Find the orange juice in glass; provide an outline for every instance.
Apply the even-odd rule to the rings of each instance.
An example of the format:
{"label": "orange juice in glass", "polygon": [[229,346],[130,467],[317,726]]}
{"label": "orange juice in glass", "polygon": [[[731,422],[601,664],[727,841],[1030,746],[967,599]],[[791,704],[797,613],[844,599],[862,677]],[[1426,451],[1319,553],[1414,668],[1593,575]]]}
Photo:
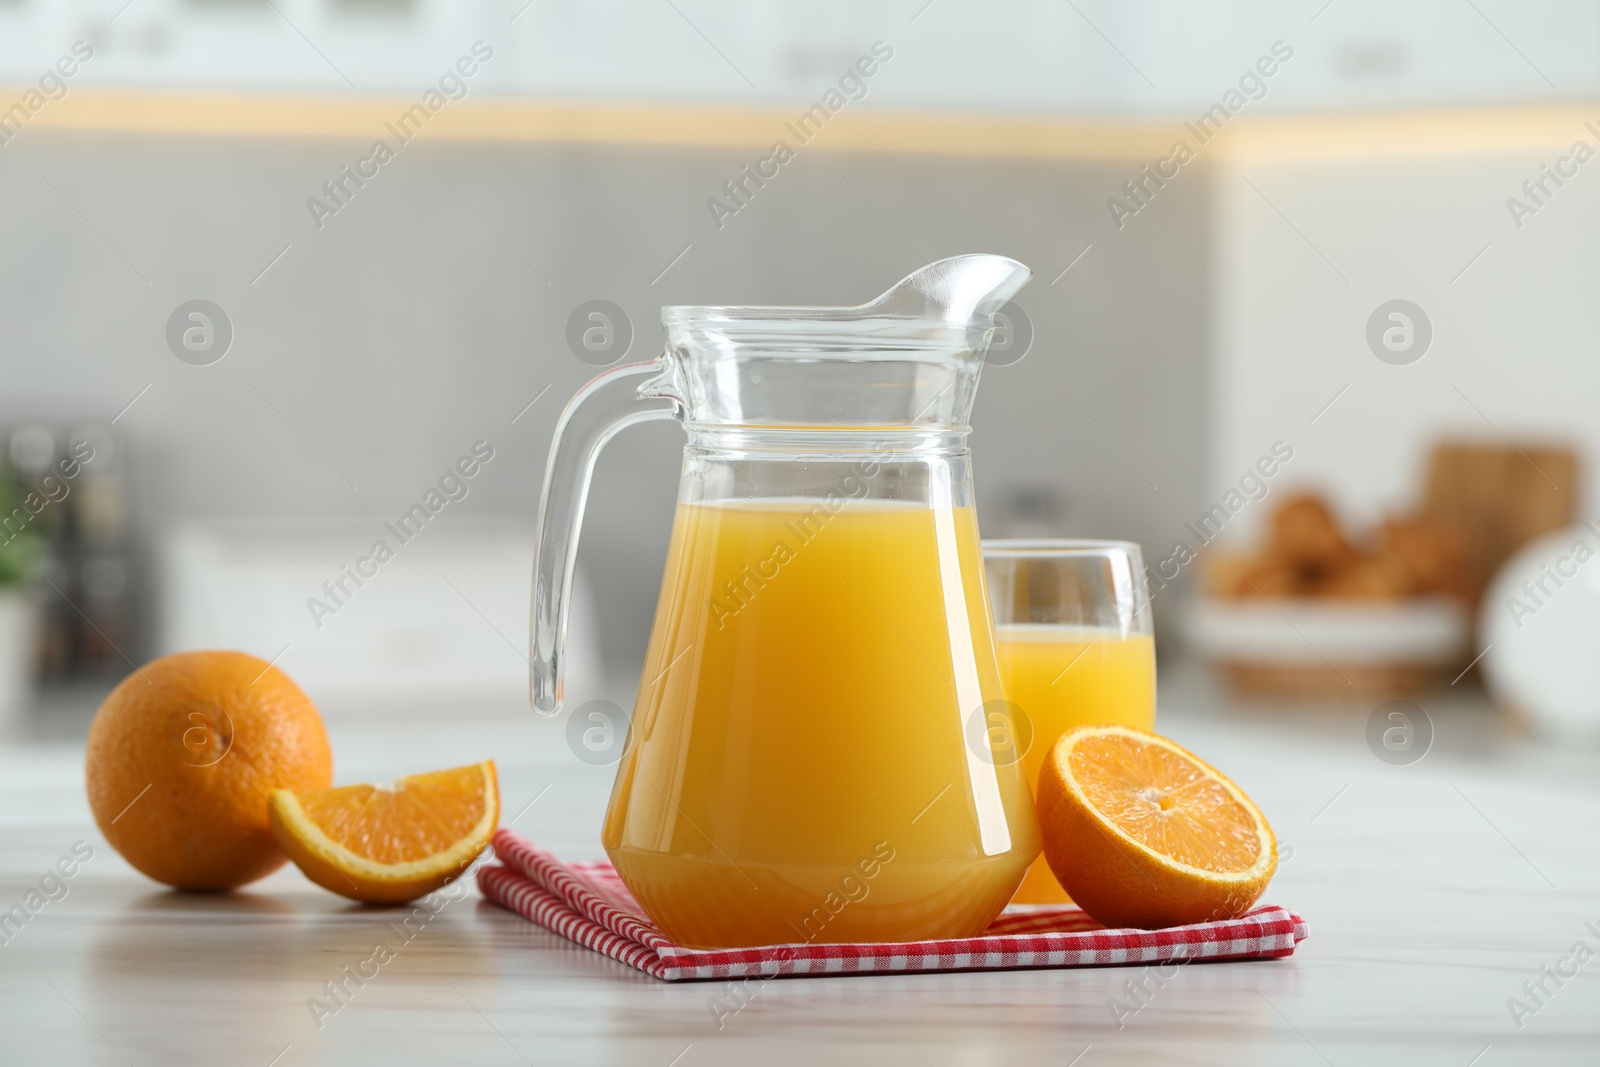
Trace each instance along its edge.
{"label": "orange juice in glass", "polygon": [[[1015,728],[1018,735],[1032,735],[1021,759],[1030,784],[1036,789],[1040,772],[1057,737],[1078,725],[1116,724],[1151,730],[1155,721],[1155,653],[1140,550],[1132,543],[1096,541],[985,541],[984,552],[996,623],[997,650],[1005,699],[1026,728]],[[1065,902],[1069,900],[1042,855],[1031,867],[1013,902],[1036,904]]]}

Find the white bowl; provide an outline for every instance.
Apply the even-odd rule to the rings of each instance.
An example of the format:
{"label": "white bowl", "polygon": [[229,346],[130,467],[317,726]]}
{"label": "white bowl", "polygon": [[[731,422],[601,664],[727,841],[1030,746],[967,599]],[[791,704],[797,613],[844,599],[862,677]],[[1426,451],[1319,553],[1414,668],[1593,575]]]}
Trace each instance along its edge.
{"label": "white bowl", "polygon": [[1483,661],[1485,677],[1494,699],[1521,714],[1538,733],[1553,738],[1600,739],[1600,532],[1594,523],[1549,535],[1520,549],[1497,573],[1480,608],[1480,632],[1488,648]]}
{"label": "white bowl", "polygon": [[1186,635],[1190,644],[1209,659],[1232,663],[1280,666],[1447,666],[1459,662],[1467,648],[1469,621],[1467,610],[1450,598],[1431,597],[1394,601],[1341,601],[1290,599],[1199,600],[1187,616]]}

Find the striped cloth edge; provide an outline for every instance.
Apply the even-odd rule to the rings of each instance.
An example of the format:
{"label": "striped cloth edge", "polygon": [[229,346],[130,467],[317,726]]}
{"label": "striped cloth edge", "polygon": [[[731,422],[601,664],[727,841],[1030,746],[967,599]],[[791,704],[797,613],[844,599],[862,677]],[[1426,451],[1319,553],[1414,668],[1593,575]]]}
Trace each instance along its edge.
{"label": "striped cloth edge", "polygon": [[1238,918],[1157,930],[1104,929],[1074,906],[1009,907],[981,937],[883,944],[791,944],[732,949],[696,950],[675,945],[653,928],[606,862],[566,864],[510,830],[499,829],[493,842],[498,865],[483,865],[476,874],[481,891],[492,901],[569,940],[666,981],[817,976],[842,974],[1054,968],[1289,957],[1308,932],[1303,918],[1277,905],[1261,906]]}

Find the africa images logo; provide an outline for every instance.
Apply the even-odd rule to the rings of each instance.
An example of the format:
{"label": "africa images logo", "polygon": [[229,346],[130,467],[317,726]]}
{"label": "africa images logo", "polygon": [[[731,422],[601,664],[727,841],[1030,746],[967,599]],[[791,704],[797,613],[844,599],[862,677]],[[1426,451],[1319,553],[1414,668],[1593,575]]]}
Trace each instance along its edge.
{"label": "africa images logo", "polygon": [[[830,87],[820,100],[794,120],[785,122],[784,127],[795,139],[798,146],[804,146],[821,133],[825,125],[850,103],[864,100],[870,90],[868,82],[894,55],[894,49],[883,40],[879,40],[838,78],[836,88]],[[768,182],[777,177],[782,167],[796,157],[796,148],[783,138],[773,143],[767,155],[753,165],[745,164],[737,176],[724,182],[721,189],[726,200],[715,196],[707,199],[706,206],[718,230],[724,228],[727,219],[739,213]]]}
{"label": "africa images logo", "polygon": [[1193,145],[1183,137],[1173,143],[1168,154],[1150,164],[1142,165],[1139,175],[1124,182],[1122,188],[1126,198],[1111,197],[1105,202],[1111,218],[1119,231],[1126,226],[1126,220],[1142,211],[1168,182],[1177,178],[1184,166],[1195,158],[1200,150],[1220,133],[1226,124],[1250,103],[1264,98],[1270,89],[1267,80],[1294,56],[1294,49],[1282,39],[1271,44],[1270,55],[1263,55],[1238,78],[1237,87],[1230,87],[1219,100],[1193,120],[1184,122],[1184,129],[1196,139]]}
{"label": "africa images logo", "polygon": [[46,69],[36,81],[36,86],[26,89],[19,100],[0,111],[0,146],[8,145],[22,130],[30,120],[50,103],[65,98],[69,91],[68,79],[77,74],[82,64],[86,63],[95,56],[94,48],[84,40],[78,40],[71,46],[70,53],[60,56],[52,67]]}
{"label": "africa images logo", "polygon": [[355,160],[354,168],[349,164],[342,165],[338,174],[321,185],[326,201],[315,196],[307,199],[306,206],[317,229],[324,229],[327,218],[337,214],[350,204],[360,190],[380,173],[380,169],[396,157],[399,148],[408,144],[419,135],[430,120],[444,109],[449,102],[464,99],[469,93],[468,79],[475,75],[494,55],[493,48],[480,39],[471,46],[470,55],[463,55],[438,78],[436,85],[425,90],[421,98],[384,127],[397,141],[392,146],[386,138],[375,139],[367,154]]}

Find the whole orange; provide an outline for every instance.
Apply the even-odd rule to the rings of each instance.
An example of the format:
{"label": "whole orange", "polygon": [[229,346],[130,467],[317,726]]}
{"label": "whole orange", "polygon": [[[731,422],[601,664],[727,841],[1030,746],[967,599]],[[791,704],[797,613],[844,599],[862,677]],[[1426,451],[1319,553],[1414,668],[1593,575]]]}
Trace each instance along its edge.
{"label": "whole orange", "polygon": [[102,704],[88,733],[86,768],[87,797],[99,828],[111,845],[133,866],[155,880],[186,890],[227,890],[261,878],[286,862],[268,821],[269,794],[276,788],[299,790],[326,788],[332,782],[332,755],[317,708],[283,672],[254,656],[234,651],[198,651],[169,655],[139,668],[120,683]]}

